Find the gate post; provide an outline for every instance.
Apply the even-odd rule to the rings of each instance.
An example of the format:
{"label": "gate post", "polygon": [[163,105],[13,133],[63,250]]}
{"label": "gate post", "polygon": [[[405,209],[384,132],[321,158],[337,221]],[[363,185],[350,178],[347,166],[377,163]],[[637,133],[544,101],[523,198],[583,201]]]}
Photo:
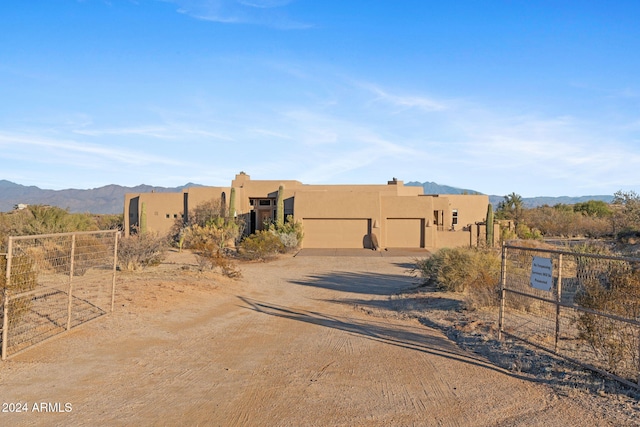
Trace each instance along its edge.
{"label": "gate post", "polygon": [[502,340],[503,331],[504,323],[504,317],[505,301],[506,293],[505,289],[506,285],[506,264],[507,248],[506,243],[504,240],[502,246],[501,273],[500,296],[499,324],[498,333],[498,340]]}
{"label": "gate post", "polygon": [[558,275],[556,291],[556,321],[554,351],[557,352],[558,342],[560,331],[560,315],[561,305],[562,279],[563,256],[561,252],[558,257]]}
{"label": "gate post", "polygon": [[72,301],[73,279],[74,274],[75,254],[76,236],[74,233],[71,237],[71,243],[70,266],[69,280],[68,291],[68,303],[67,320],[66,331],[70,330],[71,326],[72,308],[73,299]]}
{"label": "gate post", "polygon": [[13,245],[13,240],[11,236],[8,239],[8,244],[6,258],[6,267],[5,286],[3,294],[3,323],[2,336],[1,359],[5,361],[7,357],[9,318],[9,290],[11,274],[12,255]]}
{"label": "gate post", "polygon": [[116,231],[114,233],[114,241],[113,262],[112,279],[111,302],[111,312],[114,312],[115,297],[116,277],[118,257],[118,244],[120,232]]}

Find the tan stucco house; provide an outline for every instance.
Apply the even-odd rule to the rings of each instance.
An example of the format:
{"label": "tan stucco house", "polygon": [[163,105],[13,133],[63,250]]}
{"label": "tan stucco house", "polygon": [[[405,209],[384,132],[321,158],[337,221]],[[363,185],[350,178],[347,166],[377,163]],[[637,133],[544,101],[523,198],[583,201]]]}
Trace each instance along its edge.
{"label": "tan stucco house", "polygon": [[303,224],[304,236],[302,244],[303,248],[363,248],[369,245],[367,236],[374,233],[381,248],[420,248],[431,249],[475,245],[479,236],[477,223],[484,221],[489,201],[487,195],[424,195],[422,187],[407,186],[395,178],[384,185],[309,185],[293,180],[251,180],[248,174],[239,173],[228,187],[191,187],[180,193],[148,193],[126,194],[124,204],[125,233],[129,234],[131,230],[140,225],[143,203],[145,210],[147,229],[163,234],[168,232],[178,217],[186,220],[185,213],[202,203],[214,199],[229,200],[231,187],[235,189],[235,213],[245,219],[247,233],[261,229],[266,221],[274,220],[276,216],[276,200],[279,187],[284,189],[284,214],[292,216]]}

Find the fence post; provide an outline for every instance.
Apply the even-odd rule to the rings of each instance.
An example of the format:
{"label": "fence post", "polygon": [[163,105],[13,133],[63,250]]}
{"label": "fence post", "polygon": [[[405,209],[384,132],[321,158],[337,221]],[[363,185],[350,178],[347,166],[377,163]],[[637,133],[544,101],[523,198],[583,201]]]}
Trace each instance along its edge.
{"label": "fence post", "polygon": [[9,290],[11,274],[13,240],[11,236],[8,239],[8,244],[6,258],[6,267],[5,286],[3,294],[3,323],[2,336],[1,359],[5,361],[7,357],[9,318]]}
{"label": "fence post", "polygon": [[498,340],[502,340],[503,331],[504,323],[504,317],[505,301],[506,293],[505,289],[506,285],[506,261],[507,251],[506,242],[503,241],[502,248],[501,273],[500,296],[499,324],[498,335]]}
{"label": "fence post", "polygon": [[114,246],[113,259],[112,282],[111,305],[111,312],[114,312],[115,296],[116,277],[117,265],[117,255],[118,243],[120,232],[116,230],[114,233]]}
{"label": "fence post", "polygon": [[68,293],[68,305],[67,320],[66,331],[70,330],[71,326],[72,306],[73,301],[72,299],[73,281],[75,258],[75,250],[76,238],[75,240],[76,235],[74,233],[71,237],[71,243],[70,266],[69,280]]}
{"label": "fence post", "polygon": [[559,253],[558,260],[558,274],[556,294],[556,325],[555,336],[554,351],[557,352],[558,343],[560,331],[560,318],[562,285],[562,279],[563,255]]}

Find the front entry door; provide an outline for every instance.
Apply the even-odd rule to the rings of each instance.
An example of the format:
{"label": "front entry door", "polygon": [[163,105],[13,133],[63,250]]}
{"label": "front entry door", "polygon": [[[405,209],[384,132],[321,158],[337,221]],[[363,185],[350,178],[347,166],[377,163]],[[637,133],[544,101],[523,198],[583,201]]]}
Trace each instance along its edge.
{"label": "front entry door", "polygon": [[258,215],[259,219],[259,223],[257,225],[259,230],[263,230],[265,228],[264,226],[265,222],[271,222],[272,218],[271,210],[260,210]]}

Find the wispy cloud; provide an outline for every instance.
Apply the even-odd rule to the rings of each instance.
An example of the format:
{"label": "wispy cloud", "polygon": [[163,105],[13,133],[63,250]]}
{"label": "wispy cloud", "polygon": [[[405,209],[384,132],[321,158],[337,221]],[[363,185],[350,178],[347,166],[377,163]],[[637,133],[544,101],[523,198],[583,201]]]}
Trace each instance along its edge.
{"label": "wispy cloud", "polygon": [[424,96],[417,95],[395,94],[376,85],[368,83],[357,83],[357,85],[375,95],[374,102],[382,102],[398,108],[401,110],[415,108],[427,112],[443,111],[449,109],[449,106],[443,101]]}
{"label": "wispy cloud", "polygon": [[192,127],[191,125],[182,124],[180,125],[144,126],[101,129],[94,129],[86,128],[74,129],[72,133],[89,136],[106,136],[110,135],[125,136],[141,136],[167,140],[184,140],[185,136],[192,136],[216,139],[230,141],[234,138],[210,131]]}
{"label": "wispy cloud", "polygon": [[178,12],[197,19],[228,24],[241,24],[258,25],[285,30],[308,29],[314,25],[293,19],[283,9],[295,0],[158,0],[175,4]]}
{"label": "wispy cloud", "polygon": [[[183,164],[173,159],[157,156],[150,153],[140,152],[128,149],[111,147],[104,145],[87,143],[64,139],[57,139],[47,138],[37,135],[2,133],[0,135],[0,157],[28,157],[30,161],[45,163],[71,163],[80,167],[92,167],[97,164],[111,161],[121,164],[132,165],[160,164],[177,166]],[[25,146],[31,147],[38,151],[24,150]]]}

